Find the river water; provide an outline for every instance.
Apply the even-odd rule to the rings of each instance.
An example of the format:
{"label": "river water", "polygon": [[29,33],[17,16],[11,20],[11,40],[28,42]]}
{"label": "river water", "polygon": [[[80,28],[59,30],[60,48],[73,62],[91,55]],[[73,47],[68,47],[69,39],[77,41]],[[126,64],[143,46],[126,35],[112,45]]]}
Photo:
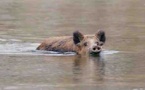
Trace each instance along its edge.
{"label": "river water", "polygon": [[[145,25],[145,0],[0,0],[0,90],[145,90]],[[77,30],[85,34],[93,34],[100,29],[106,31],[107,40],[102,53],[101,52],[101,57],[84,57],[86,56],[80,57],[72,53],[65,53],[49,52],[35,51],[36,47],[45,39],[49,37],[58,36],[67,36],[72,35],[73,32]]]}

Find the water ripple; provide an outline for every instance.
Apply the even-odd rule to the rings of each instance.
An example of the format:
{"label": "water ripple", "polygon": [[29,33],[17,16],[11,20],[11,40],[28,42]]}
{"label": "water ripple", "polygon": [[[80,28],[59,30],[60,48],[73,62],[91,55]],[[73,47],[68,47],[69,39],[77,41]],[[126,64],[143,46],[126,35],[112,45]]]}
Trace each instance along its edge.
{"label": "water ripple", "polygon": [[[60,52],[48,51],[44,51],[36,50],[36,49],[39,44],[40,43],[8,43],[4,44],[0,44],[0,54],[10,54],[25,55],[43,55],[58,56],[71,56],[76,54],[73,52],[62,52],[64,53]],[[107,54],[113,54],[118,53],[118,51],[112,50],[105,50],[101,53],[104,54],[106,55]]]}

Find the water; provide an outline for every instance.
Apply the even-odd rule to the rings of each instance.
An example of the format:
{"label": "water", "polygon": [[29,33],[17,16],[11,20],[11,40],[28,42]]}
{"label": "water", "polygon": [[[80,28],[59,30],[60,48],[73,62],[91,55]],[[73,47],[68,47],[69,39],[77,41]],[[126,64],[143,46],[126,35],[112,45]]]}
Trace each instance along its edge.
{"label": "water", "polygon": [[[0,0],[0,65],[0,89],[3,90],[145,90],[145,85],[144,87],[145,79],[145,57],[144,53],[145,43],[144,41],[145,37],[145,16],[144,18],[145,10],[145,0],[58,0],[4,0]],[[48,37],[59,36],[67,36],[71,35],[75,30],[79,30],[85,34],[93,34],[100,29],[105,30],[107,37],[107,41],[101,54],[101,57],[96,57],[88,56],[90,57],[81,56],[83,57],[78,56],[73,53],[69,52],[64,53],[40,51],[34,50],[44,39]]]}

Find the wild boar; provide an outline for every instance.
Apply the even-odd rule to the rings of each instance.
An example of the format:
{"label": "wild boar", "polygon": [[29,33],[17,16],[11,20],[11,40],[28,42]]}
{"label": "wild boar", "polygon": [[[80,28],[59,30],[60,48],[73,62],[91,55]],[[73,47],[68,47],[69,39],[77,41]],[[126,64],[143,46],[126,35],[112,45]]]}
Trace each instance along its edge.
{"label": "wild boar", "polygon": [[76,52],[76,53],[81,55],[82,54],[98,54],[102,51],[102,47],[104,44],[106,40],[106,36],[104,31],[102,30],[98,31],[95,35],[84,35],[80,32],[79,31],[75,31],[72,36],[68,36],[56,37],[52,37],[45,40],[37,47],[37,50],[45,50],[50,51],[65,52]]}

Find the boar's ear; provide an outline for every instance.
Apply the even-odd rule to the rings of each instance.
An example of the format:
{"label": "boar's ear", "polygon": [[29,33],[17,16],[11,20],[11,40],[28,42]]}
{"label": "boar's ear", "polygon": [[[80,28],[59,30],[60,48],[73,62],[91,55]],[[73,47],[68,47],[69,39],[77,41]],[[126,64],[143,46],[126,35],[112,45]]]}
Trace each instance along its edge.
{"label": "boar's ear", "polygon": [[75,31],[73,34],[73,38],[74,44],[78,44],[79,43],[84,39],[84,35],[78,31]]}
{"label": "boar's ear", "polygon": [[98,31],[98,33],[96,35],[96,36],[101,42],[105,43],[106,39],[105,32],[102,30]]}

